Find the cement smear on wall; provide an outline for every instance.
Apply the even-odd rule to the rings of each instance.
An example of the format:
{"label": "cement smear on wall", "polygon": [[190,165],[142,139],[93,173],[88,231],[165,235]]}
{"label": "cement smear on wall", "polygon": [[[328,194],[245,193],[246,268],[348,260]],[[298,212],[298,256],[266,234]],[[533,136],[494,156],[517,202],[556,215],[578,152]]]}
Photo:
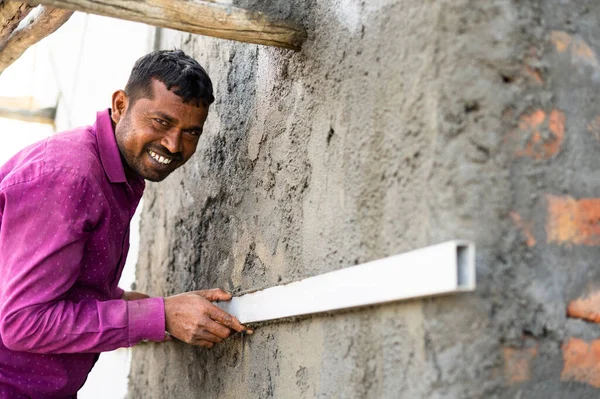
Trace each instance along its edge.
{"label": "cement smear on wall", "polygon": [[147,186],[137,287],[155,296],[219,286],[236,293],[272,286],[454,238],[468,238],[478,243],[478,291],[474,294],[399,303],[260,326],[253,337],[237,337],[210,350],[174,343],[141,345],[134,350],[130,390],[131,398],[332,398],[432,398],[597,397],[594,381],[566,365],[565,344],[573,337],[590,342],[599,335],[597,327],[565,317],[566,303],[579,295],[586,282],[598,280],[598,247],[587,242],[553,239],[550,204],[554,199],[599,197],[600,138],[593,134],[600,72],[594,51],[600,49],[600,6],[595,1],[478,1],[458,0],[413,2],[398,0],[370,2],[356,0],[237,2],[306,25],[310,37],[299,53],[163,30],[162,48],[180,47],[197,58],[211,74],[217,97],[194,159],[164,182]]}

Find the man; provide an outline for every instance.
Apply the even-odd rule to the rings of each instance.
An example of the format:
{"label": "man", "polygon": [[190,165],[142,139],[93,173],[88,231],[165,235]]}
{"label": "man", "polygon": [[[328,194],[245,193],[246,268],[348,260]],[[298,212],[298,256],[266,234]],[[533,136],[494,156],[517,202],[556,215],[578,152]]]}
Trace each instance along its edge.
{"label": "man", "polygon": [[163,341],[165,332],[189,344],[210,347],[237,332],[251,332],[236,319],[216,306],[211,301],[229,300],[232,296],[220,290],[195,291],[165,298],[151,298],[144,294],[124,291],[117,286],[129,247],[129,224],[143,192],[145,180],[160,181],[189,160],[195,151],[210,105],[214,100],[211,81],[202,67],[193,59],[178,50],[153,52],[137,61],[125,89],[113,93],[111,110],[99,111],[95,124],[56,135],[23,150],[0,169],[0,397],[75,397],[100,353],[134,345],[142,340]]}

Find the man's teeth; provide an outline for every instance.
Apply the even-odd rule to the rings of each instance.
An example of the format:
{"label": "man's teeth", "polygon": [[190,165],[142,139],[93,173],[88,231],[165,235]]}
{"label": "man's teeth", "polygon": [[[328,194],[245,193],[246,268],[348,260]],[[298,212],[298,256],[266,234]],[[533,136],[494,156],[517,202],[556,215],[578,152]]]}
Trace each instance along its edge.
{"label": "man's teeth", "polygon": [[154,152],[150,150],[149,149],[149,153],[154,159],[160,163],[167,165],[167,164],[171,163],[172,159],[166,158],[157,154]]}

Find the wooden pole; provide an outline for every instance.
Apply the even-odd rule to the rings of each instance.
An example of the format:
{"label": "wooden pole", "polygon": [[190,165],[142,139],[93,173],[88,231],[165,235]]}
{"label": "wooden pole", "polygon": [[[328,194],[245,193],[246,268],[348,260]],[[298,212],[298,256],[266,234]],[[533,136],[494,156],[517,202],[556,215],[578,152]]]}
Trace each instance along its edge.
{"label": "wooden pole", "polygon": [[73,11],[43,7],[39,14],[27,25],[21,28],[14,30],[4,41],[0,43],[0,74],[11,64],[23,54],[27,48],[38,42],[55,31],[69,19]]}
{"label": "wooden pole", "polygon": [[0,108],[21,109],[26,109],[30,110],[40,108],[35,98],[31,96],[26,96],[16,97],[14,96],[10,97],[0,96]]}
{"label": "wooden pole", "polygon": [[18,25],[29,13],[33,7],[27,4],[18,2],[9,2],[0,0],[0,43],[4,42],[12,32],[16,29]]}
{"label": "wooden pole", "polygon": [[230,5],[207,0],[105,0],[101,1],[85,0],[28,0],[29,4],[34,5],[41,4],[53,7],[96,14],[133,21],[145,23],[151,25],[220,38],[298,50],[306,38],[306,32],[303,28],[292,23],[269,17],[263,13],[251,11]]}
{"label": "wooden pole", "polygon": [[0,107],[0,118],[5,118],[18,120],[26,122],[31,122],[49,124],[53,125],[55,120],[56,111],[55,107],[44,108],[40,109],[18,109],[6,108]]}

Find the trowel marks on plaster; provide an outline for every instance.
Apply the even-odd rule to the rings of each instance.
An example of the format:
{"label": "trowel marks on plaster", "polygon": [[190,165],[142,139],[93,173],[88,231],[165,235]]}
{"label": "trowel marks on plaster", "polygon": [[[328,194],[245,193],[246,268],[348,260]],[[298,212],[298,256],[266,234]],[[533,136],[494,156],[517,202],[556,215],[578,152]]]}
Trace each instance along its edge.
{"label": "trowel marks on plaster", "polygon": [[243,323],[258,322],[377,304],[406,299],[475,290],[475,245],[469,241],[455,240],[402,254],[327,273],[284,285],[274,287],[237,297],[229,301],[216,304],[236,317]]}

